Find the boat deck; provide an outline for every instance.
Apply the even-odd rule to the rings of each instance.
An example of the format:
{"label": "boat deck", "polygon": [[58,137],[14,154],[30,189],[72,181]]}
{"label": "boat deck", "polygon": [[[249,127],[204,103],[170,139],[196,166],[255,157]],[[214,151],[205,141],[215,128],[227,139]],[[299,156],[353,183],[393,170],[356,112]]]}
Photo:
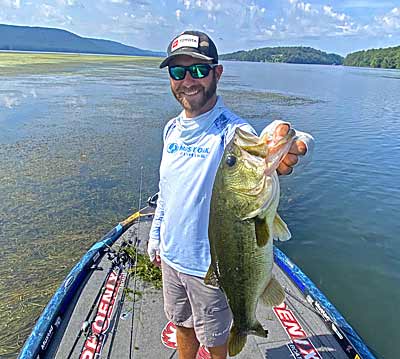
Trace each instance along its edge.
{"label": "boat deck", "polygon": [[[87,281],[75,294],[74,303],[64,317],[70,320],[62,319],[54,338],[51,343],[46,357],[63,359],[68,358],[94,358],[97,337],[104,341],[101,358],[113,358],[158,359],[177,358],[176,350],[163,344],[161,340],[161,334],[167,323],[163,310],[162,290],[152,288],[149,284],[139,280],[132,274],[127,276],[126,268],[121,269],[123,280],[117,294],[112,310],[102,316],[96,304],[101,301],[99,289],[105,286],[105,279],[112,262],[105,254]],[[277,308],[268,308],[258,305],[257,317],[269,334],[269,338],[262,338],[250,335],[244,350],[235,358],[271,358],[275,359],[300,358],[348,358],[322,317],[306,299],[302,293],[276,264],[274,268],[275,275],[287,293],[285,304]],[[152,218],[143,218],[124,233],[114,246],[121,245],[122,241],[138,242],[139,250],[144,251]],[[94,317],[103,334],[90,338],[90,330],[81,331],[83,324],[90,322]],[[164,339],[173,346],[174,334],[164,331]],[[202,349],[197,358],[207,358],[207,353]],[[124,281],[130,290],[122,290]],[[94,327],[88,323],[85,328]]]}

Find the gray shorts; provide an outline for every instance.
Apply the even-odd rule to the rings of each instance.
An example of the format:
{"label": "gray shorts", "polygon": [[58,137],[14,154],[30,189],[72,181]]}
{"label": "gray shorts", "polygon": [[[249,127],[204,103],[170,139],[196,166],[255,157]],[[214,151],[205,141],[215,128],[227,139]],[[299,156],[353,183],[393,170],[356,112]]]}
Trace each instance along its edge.
{"label": "gray shorts", "polygon": [[162,262],[163,293],[164,297],[164,308],[167,318],[176,325],[194,329],[199,342],[207,347],[213,347],[222,345],[227,341],[232,320],[232,315],[225,294],[218,288],[204,284],[203,278],[192,276],[179,272],[172,268],[164,262]]}

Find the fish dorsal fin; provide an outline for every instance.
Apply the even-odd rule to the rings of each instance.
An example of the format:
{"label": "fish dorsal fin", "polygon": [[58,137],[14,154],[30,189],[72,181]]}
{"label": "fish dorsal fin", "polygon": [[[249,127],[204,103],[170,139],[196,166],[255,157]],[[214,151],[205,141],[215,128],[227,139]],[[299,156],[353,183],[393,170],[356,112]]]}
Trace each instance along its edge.
{"label": "fish dorsal fin", "polygon": [[257,246],[261,247],[265,246],[267,244],[270,237],[270,231],[267,224],[266,219],[266,218],[255,217],[254,219],[255,223],[255,227]]}
{"label": "fish dorsal fin", "polygon": [[273,223],[273,236],[274,240],[282,241],[286,241],[290,239],[291,238],[291,234],[286,224],[279,215],[277,212]]}
{"label": "fish dorsal fin", "polygon": [[210,265],[206,275],[204,279],[204,282],[206,285],[210,285],[215,287],[219,287],[219,284],[218,279],[213,266],[211,263]]}
{"label": "fish dorsal fin", "polygon": [[280,304],[284,301],[285,297],[285,293],[284,290],[280,284],[275,278],[276,277],[272,277],[270,281],[264,291],[261,295],[260,297],[264,305],[269,306],[269,307],[276,306]]}

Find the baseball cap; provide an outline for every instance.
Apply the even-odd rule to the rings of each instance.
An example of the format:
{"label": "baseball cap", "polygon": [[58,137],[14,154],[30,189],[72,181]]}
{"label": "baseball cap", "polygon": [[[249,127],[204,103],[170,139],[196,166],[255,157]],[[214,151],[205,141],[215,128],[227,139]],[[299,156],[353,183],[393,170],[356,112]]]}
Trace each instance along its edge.
{"label": "baseball cap", "polygon": [[170,43],[167,50],[167,56],[160,65],[160,68],[163,68],[167,66],[173,57],[180,55],[187,55],[192,57],[210,61],[215,64],[219,63],[218,62],[218,55],[216,47],[214,43],[207,34],[199,31],[185,31],[173,39]]}

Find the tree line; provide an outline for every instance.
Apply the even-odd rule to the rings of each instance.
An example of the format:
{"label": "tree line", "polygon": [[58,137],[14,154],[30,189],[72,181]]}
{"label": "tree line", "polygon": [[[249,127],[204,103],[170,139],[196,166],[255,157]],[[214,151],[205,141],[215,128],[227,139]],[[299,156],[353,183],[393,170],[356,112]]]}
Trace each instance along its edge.
{"label": "tree line", "polygon": [[325,52],[308,47],[266,47],[245,51],[239,51],[219,56],[223,60],[249,61],[258,62],[279,62],[286,63],[309,64],[342,65],[344,59],[340,55],[334,54],[329,54]]}
{"label": "tree line", "polygon": [[347,66],[355,66],[368,67],[381,68],[396,69],[400,69],[400,46],[395,47],[376,49],[365,50],[352,53],[347,55],[345,59],[343,64]]}

